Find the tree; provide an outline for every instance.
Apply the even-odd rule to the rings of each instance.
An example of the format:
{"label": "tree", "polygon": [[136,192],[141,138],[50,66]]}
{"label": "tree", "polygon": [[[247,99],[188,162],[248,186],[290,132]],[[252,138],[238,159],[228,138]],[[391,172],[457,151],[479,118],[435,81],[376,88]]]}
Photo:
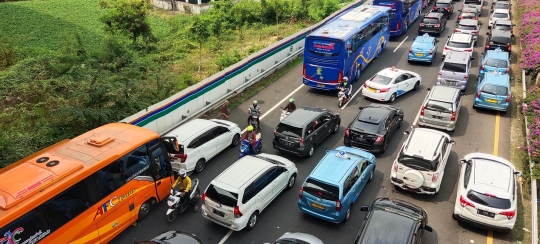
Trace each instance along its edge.
{"label": "tree", "polygon": [[216,42],[217,40],[216,46],[218,49],[221,48],[221,43],[222,35],[226,29],[228,24],[221,9],[220,9],[211,14],[210,18],[211,20],[210,31],[216,38]]}
{"label": "tree", "polygon": [[147,1],[143,0],[100,0],[100,5],[109,10],[101,19],[102,22],[106,24],[106,30],[113,34],[120,32],[125,34],[130,37],[134,44],[140,36],[147,42],[155,39],[154,38],[146,18],[148,14],[148,10]]}
{"label": "tree", "polygon": [[193,34],[194,39],[196,40],[199,46],[199,59],[198,72],[202,71],[201,70],[202,62],[202,48],[203,44],[207,41],[210,36],[209,25],[212,22],[205,16],[207,15],[195,15],[192,19],[191,23],[188,29],[191,34]]}

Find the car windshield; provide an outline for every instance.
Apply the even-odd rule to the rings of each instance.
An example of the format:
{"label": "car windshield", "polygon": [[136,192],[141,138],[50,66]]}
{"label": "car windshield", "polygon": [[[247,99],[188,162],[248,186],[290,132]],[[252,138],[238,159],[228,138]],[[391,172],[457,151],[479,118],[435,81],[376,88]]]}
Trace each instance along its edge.
{"label": "car windshield", "polygon": [[439,20],[436,18],[426,18],[428,17],[424,18],[422,22],[426,24],[439,24]]}
{"label": "car windshield", "polygon": [[494,13],[492,17],[495,18],[508,18],[508,14],[506,13]]}
{"label": "car windshield", "polygon": [[425,171],[436,170],[436,166],[432,165],[431,162],[418,158],[406,156],[401,156],[398,161],[406,167],[418,170]]}
{"label": "car windshield", "polygon": [[489,194],[485,194],[471,190],[467,193],[467,198],[476,203],[479,204],[493,208],[502,209],[507,209],[511,208],[511,201],[508,199],[498,198],[495,196]]}
{"label": "car windshield", "polygon": [[449,62],[445,62],[442,67],[442,70],[445,71],[455,72],[462,73],[466,73],[466,64],[462,64]]}
{"label": "car windshield", "polygon": [[509,31],[507,30],[512,30],[512,27],[508,25],[500,24],[496,24],[494,28],[494,29],[499,30],[504,30]]}
{"label": "car windshield", "polygon": [[310,178],[308,178],[305,183],[303,187],[303,190],[308,193],[314,196],[317,196],[323,199],[331,201],[337,201],[339,198],[339,191],[338,187],[317,181]]}
{"label": "car windshield", "polygon": [[465,30],[477,30],[477,27],[472,25],[462,25],[460,23],[456,29]]}
{"label": "car windshield", "polygon": [[470,48],[471,46],[471,44],[469,43],[457,42],[449,41],[447,44],[447,46],[455,48]]}
{"label": "car windshield", "polygon": [[238,194],[224,190],[212,184],[210,184],[208,188],[205,193],[206,193],[206,197],[207,197],[216,202],[226,206],[233,207],[237,206],[238,202]]}
{"label": "car windshield", "polygon": [[439,8],[444,8],[449,7],[452,5],[448,3],[436,3],[436,7]]}
{"label": "car windshield", "polygon": [[507,61],[505,60],[498,59],[488,58],[485,63],[485,65],[498,68],[506,68],[508,65]]}
{"label": "car windshield", "polygon": [[280,123],[276,129],[276,132],[284,135],[298,138],[302,137],[302,128],[300,128],[288,125],[289,124]]}
{"label": "car windshield", "polygon": [[387,85],[391,82],[392,78],[378,74],[375,75],[368,81],[383,85]]}
{"label": "car windshield", "polygon": [[451,103],[443,102],[439,101],[429,100],[425,107],[425,109],[436,111],[440,112],[449,113],[453,111]]}
{"label": "car windshield", "polygon": [[481,91],[484,93],[501,96],[506,96],[508,93],[508,88],[506,87],[495,85],[490,84],[486,84],[482,87]]}

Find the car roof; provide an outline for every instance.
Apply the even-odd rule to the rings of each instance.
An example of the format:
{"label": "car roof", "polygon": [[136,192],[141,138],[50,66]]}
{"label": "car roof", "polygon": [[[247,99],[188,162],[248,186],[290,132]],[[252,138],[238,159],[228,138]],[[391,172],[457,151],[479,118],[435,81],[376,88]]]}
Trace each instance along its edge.
{"label": "car roof", "polygon": [[459,24],[462,25],[478,25],[478,20],[467,19],[463,19],[459,21]]}
{"label": "car roof", "polygon": [[494,73],[488,72],[490,73],[485,73],[484,82],[486,84],[499,85],[509,87],[510,85],[510,79],[508,74],[504,74]]}
{"label": "car roof", "polygon": [[413,43],[432,43],[435,38],[436,40],[436,38],[431,36],[427,36],[421,35],[423,36],[418,36],[415,38]]}
{"label": "car roof", "polygon": [[323,242],[318,238],[314,236],[309,234],[296,232],[297,233],[291,233],[287,232],[278,239],[279,240],[289,240],[295,242],[298,240],[311,244],[323,244]]}
{"label": "car roof", "polygon": [[505,13],[509,14],[510,13],[510,9],[495,9],[493,13]]}
{"label": "car roof", "polygon": [[452,3],[452,0],[437,0],[436,3]]}
{"label": "car roof", "polygon": [[508,30],[493,29],[491,32],[491,36],[500,36],[504,37],[511,38],[511,32]]}
{"label": "car roof", "polygon": [[[315,167],[308,177],[309,178],[320,180],[325,182],[334,184],[339,185],[346,179],[346,175],[353,166],[358,165],[358,163],[362,161],[367,161],[374,156],[368,152],[362,150],[344,146],[340,146],[333,150],[328,150],[326,154]],[[336,156],[340,151],[344,151],[348,159],[343,158]]]}
{"label": "car roof", "polygon": [[[213,180],[211,184],[215,184],[221,188],[225,188],[226,190],[230,190],[235,191],[241,188],[252,179],[257,177],[268,169],[277,165],[280,165],[280,161],[274,160],[277,158],[282,158],[278,156],[261,153],[253,157],[249,155],[238,160],[230,166]],[[286,166],[283,163],[282,166]]]}
{"label": "car roof", "polygon": [[472,186],[472,189],[478,192],[485,193],[489,193],[497,195],[497,197],[504,197],[508,198],[513,190],[511,189],[513,177],[514,170],[507,164],[491,158],[474,158],[472,166],[474,167],[474,186]]}
{"label": "car roof", "polygon": [[495,5],[510,5],[510,2],[508,1],[498,1],[493,4]]}
{"label": "car roof", "polygon": [[358,118],[359,119],[364,121],[368,121],[371,123],[380,124],[382,120],[384,120],[388,115],[391,111],[392,110],[383,107],[367,106],[360,111]]}
{"label": "car roof", "polygon": [[176,137],[179,143],[182,143],[189,139],[196,134],[200,133],[201,131],[206,129],[217,125],[217,123],[213,121],[204,119],[194,119],[178,127],[172,131],[167,134],[167,136],[172,136]]}
{"label": "car roof", "polygon": [[[473,7],[465,7],[462,9],[462,13],[467,13],[470,12],[477,13],[477,9]],[[467,12],[466,11],[467,9]]]}
{"label": "car roof", "polygon": [[431,160],[435,159],[438,155],[438,149],[441,145],[443,138],[449,138],[448,134],[431,129],[419,128],[415,128],[411,133],[405,145],[403,152],[405,155],[423,158],[423,159],[427,160]]}
{"label": "car roof", "polygon": [[497,24],[508,25],[510,25],[511,27],[512,23],[510,20],[503,19],[498,19],[493,23]]}
{"label": "car roof", "polygon": [[460,89],[454,87],[442,86],[435,86],[431,89],[431,93],[429,98],[433,100],[446,101],[454,101],[456,96],[461,92]]}
{"label": "car roof", "polygon": [[404,70],[395,68],[387,68],[380,70],[377,74],[388,77],[393,78],[397,77],[397,76],[402,74],[405,72],[409,72]]}
{"label": "car roof", "polygon": [[507,52],[496,50],[487,50],[485,55],[485,59],[489,58],[496,59],[504,60],[509,61],[509,53]]}
{"label": "car roof", "polygon": [[452,51],[448,51],[444,61],[442,62],[448,62],[457,63],[466,64],[469,62],[471,55],[470,53],[466,52]]}
{"label": "car roof", "polygon": [[442,13],[436,12],[429,12],[429,13],[424,16],[427,17],[439,17],[443,14]]}
{"label": "car roof", "polygon": [[326,112],[329,112],[329,110],[320,108],[304,107],[297,109],[290,114],[281,121],[281,123],[300,128],[302,128],[309,123],[322,114]]}
{"label": "car roof", "polygon": [[471,34],[459,33],[453,33],[449,41],[456,42],[470,42],[471,38],[472,40],[472,36]]}
{"label": "car roof", "polygon": [[[171,230],[173,231],[167,231],[162,233],[154,238],[150,240],[151,242],[162,243],[169,243],[173,244],[177,243],[188,244],[203,244],[205,243],[193,234],[188,233],[184,233],[186,232]],[[135,242],[135,244],[141,243],[139,244],[149,243],[147,242]]]}

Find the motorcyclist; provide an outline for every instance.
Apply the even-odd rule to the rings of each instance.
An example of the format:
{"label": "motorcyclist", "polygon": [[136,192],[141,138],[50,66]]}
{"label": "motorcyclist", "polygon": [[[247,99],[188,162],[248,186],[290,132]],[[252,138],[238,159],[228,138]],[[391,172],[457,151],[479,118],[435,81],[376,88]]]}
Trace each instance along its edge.
{"label": "motorcyclist", "polygon": [[343,90],[345,94],[345,96],[347,99],[349,98],[351,89],[351,85],[348,80],[348,77],[343,77],[343,79],[338,88],[344,89]]}
{"label": "motorcyclist", "polygon": [[198,212],[198,207],[196,204],[192,203],[190,197],[191,193],[192,183],[191,179],[187,176],[187,172],[185,170],[181,169],[178,172],[178,177],[174,183],[173,182],[172,188],[175,188],[179,183],[180,185],[181,198],[182,196],[186,202],[187,201],[189,205],[193,205],[194,207],[194,212]]}
{"label": "motorcyclist", "polygon": [[253,131],[254,127],[250,125],[247,128],[247,132],[243,135],[242,140],[246,140],[250,141],[250,149],[251,149],[253,154],[256,154],[256,150],[255,148],[257,140],[257,134]]}
{"label": "motorcyclist", "polygon": [[296,110],[296,106],[294,102],[294,98],[290,98],[289,101],[289,103],[282,109],[285,110],[290,113],[291,113]]}
{"label": "motorcyclist", "polygon": [[[249,107],[248,112],[248,125],[250,125],[250,120],[251,122],[252,116],[253,114],[257,114],[260,118],[261,114],[259,106],[258,108],[257,100],[254,100],[252,105]],[[258,117],[257,119],[258,129],[263,129],[260,126],[260,122]]]}

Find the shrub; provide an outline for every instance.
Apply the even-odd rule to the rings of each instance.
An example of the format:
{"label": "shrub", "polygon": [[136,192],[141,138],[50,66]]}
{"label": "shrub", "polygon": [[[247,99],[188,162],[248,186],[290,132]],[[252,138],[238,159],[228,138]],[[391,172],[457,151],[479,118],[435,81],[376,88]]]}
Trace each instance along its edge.
{"label": "shrub", "polygon": [[217,64],[221,70],[222,70],[242,60],[242,56],[241,55],[237,50],[234,50],[231,52],[222,53],[217,62]]}

